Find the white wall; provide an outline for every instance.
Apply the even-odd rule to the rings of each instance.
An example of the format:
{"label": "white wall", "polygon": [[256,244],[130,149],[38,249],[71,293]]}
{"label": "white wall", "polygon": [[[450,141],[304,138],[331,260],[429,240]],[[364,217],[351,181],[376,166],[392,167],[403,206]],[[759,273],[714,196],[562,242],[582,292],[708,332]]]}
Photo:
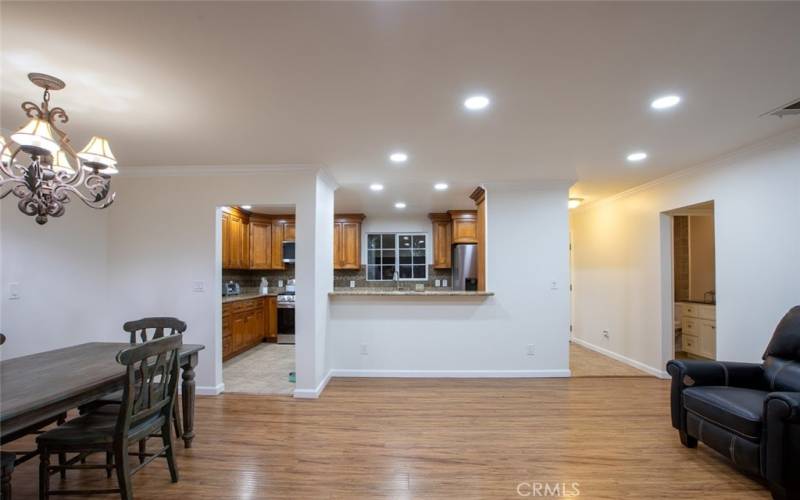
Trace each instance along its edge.
{"label": "white wall", "polygon": [[[332,299],[328,332],[331,366],[335,375],[376,376],[568,376],[568,332],[569,324],[567,183],[553,186],[487,185],[487,289],[497,295],[488,298],[336,297]],[[528,356],[526,352],[528,344],[534,344],[535,356]],[[367,345],[368,355],[360,354],[362,343]],[[550,289],[554,280],[558,289]]]}
{"label": "white wall", "polygon": [[[216,209],[224,204],[296,205],[296,227],[297,249],[296,277],[299,293],[296,308],[298,389],[311,396],[325,374],[317,371],[316,336],[325,323],[320,326],[315,312],[318,302],[312,294],[303,294],[302,290],[314,290],[318,269],[315,258],[326,249],[317,249],[316,245],[331,246],[330,239],[325,240],[328,223],[317,233],[319,219],[316,171],[300,168],[297,173],[284,171],[249,173],[228,172],[211,175],[180,176],[120,177],[116,183],[117,201],[109,220],[109,295],[113,300],[108,313],[115,325],[128,319],[146,316],[173,315],[185,320],[189,326],[184,342],[205,344],[206,348],[201,354],[197,371],[197,385],[205,392],[214,392],[222,387],[221,350],[221,257],[219,247],[220,224]],[[205,291],[201,293],[191,291],[194,280],[205,282]],[[325,278],[329,284],[332,278],[329,272]],[[147,170],[158,175],[160,169]]]}
{"label": "white wall", "polygon": [[[669,287],[671,276],[662,264],[670,261],[669,246],[663,245],[662,238],[669,235],[668,219],[662,212],[707,201],[714,200],[716,253],[717,327],[717,359],[758,362],[777,322],[790,307],[800,302],[800,129],[794,131],[708,164],[669,177],[574,211],[571,218],[574,247],[574,336],[578,339],[648,366],[653,370],[663,372],[665,361],[672,355],[671,342],[662,323],[668,316],[672,293]],[[602,329],[609,329],[610,339],[603,339]]]}
{"label": "white wall", "polygon": [[[70,204],[62,218],[52,218],[43,226],[38,225],[32,217],[22,214],[17,207],[17,198],[11,195],[1,201],[0,224],[0,284],[3,288],[0,303],[0,331],[6,335],[7,341],[0,351],[5,359],[86,342],[114,339],[121,333],[121,325],[110,324],[107,314],[108,304],[106,292],[107,278],[107,220],[114,207],[101,211],[89,208],[78,201]],[[9,300],[9,283],[20,283],[20,300]]]}

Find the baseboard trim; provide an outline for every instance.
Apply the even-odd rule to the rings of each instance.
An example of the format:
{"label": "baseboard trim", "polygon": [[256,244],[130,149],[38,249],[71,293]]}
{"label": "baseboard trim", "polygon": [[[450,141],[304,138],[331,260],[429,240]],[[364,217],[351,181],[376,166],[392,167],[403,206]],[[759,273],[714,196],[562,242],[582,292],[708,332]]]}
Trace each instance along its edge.
{"label": "baseboard trim", "polygon": [[216,396],[224,392],[224,382],[215,386],[196,386],[196,394],[204,396]]}
{"label": "baseboard trim", "polygon": [[349,369],[335,369],[331,371],[333,377],[363,377],[386,378],[562,378],[571,376],[570,369],[552,370],[371,370]]}
{"label": "baseboard trim", "polygon": [[581,339],[572,336],[571,341],[581,346],[621,362],[645,372],[656,377],[666,379],[670,378],[669,374],[665,371],[653,367],[628,357],[590,343],[582,339]]}
{"label": "baseboard trim", "polygon": [[294,398],[303,399],[315,399],[319,398],[322,393],[329,382],[332,376],[332,369],[325,376],[315,389],[295,389],[293,394]]}

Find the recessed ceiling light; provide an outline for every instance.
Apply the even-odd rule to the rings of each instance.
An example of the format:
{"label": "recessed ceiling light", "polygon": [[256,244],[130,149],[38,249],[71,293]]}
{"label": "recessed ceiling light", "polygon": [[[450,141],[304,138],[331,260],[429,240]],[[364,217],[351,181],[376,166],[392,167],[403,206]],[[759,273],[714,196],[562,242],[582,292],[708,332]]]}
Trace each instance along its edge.
{"label": "recessed ceiling light", "polygon": [[394,207],[398,209],[402,209],[406,208],[406,203],[402,202],[396,202],[394,205]]}
{"label": "recessed ceiling light", "polygon": [[449,186],[448,185],[447,183],[437,183],[434,185],[434,189],[440,191],[447,190]]}
{"label": "recessed ceiling light", "polygon": [[244,209],[248,210],[252,208],[252,206],[250,205],[241,205],[241,208]]}
{"label": "recessed ceiling light", "polygon": [[475,111],[484,109],[488,107],[490,103],[490,99],[484,95],[475,95],[467,98],[464,102],[464,107],[469,110]]}
{"label": "recessed ceiling light", "polygon": [[651,102],[651,107],[658,110],[670,108],[675,106],[680,103],[681,99],[680,96],[674,95],[666,95],[668,96],[663,96],[656,99]]}
{"label": "recessed ceiling light", "polygon": [[630,162],[638,162],[642,161],[648,157],[647,153],[643,152],[636,152],[632,153],[627,156],[627,160]]}
{"label": "recessed ceiling light", "polygon": [[384,187],[382,184],[378,183],[374,183],[370,185],[370,189],[373,191],[381,191],[385,188]]}
{"label": "recessed ceiling light", "polygon": [[391,154],[390,154],[389,158],[392,162],[397,163],[403,163],[407,161],[408,160],[408,156],[406,153],[402,152],[395,152]]}
{"label": "recessed ceiling light", "polygon": [[583,198],[582,198],[573,197],[568,199],[568,208],[571,209],[578,208],[576,207],[580,206],[583,201]]}

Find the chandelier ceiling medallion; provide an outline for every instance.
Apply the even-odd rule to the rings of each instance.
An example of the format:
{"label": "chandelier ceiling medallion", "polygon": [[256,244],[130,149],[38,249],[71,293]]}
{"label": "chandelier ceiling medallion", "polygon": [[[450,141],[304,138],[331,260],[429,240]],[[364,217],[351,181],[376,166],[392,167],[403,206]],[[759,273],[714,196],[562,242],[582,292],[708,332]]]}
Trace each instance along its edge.
{"label": "chandelier ceiling medallion", "polygon": [[66,124],[70,118],[62,107],[50,107],[50,91],[64,89],[65,82],[47,74],[31,73],[27,76],[36,85],[45,90],[41,106],[27,100],[21,106],[30,121],[11,136],[11,143],[7,144],[4,137],[0,136],[0,200],[12,193],[19,198],[18,207],[25,215],[34,216],[37,224],[44,225],[50,217],[60,217],[65,211],[65,204],[69,203],[71,196],[76,196],[91,208],[100,209],[108,207],[114,200],[115,194],[110,191],[110,176],[118,172],[116,160],[106,139],[95,135],[80,152],[75,152],[67,135],[55,123]]}

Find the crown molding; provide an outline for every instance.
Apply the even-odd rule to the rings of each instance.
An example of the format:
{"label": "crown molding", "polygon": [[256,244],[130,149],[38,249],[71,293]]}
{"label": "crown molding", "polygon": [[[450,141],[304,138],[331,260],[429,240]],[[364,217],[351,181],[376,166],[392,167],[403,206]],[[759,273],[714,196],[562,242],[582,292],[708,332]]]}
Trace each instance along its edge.
{"label": "crown molding", "polygon": [[699,163],[615,194],[586,203],[572,210],[575,214],[595,207],[602,206],[653,188],[671,181],[699,173],[723,168],[728,166],[736,159],[761,151],[768,151],[782,145],[800,141],[800,126],[770,137],[758,142],[749,144],[724,154],[712,160]]}
{"label": "crown molding", "polygon": [[124,177],[162,177],[236,175],[249,175],[265,173],[316,173],[325,169],[319,165],[299,164],[287,164],[285,165],[235,165],[213,166],[125,166],[117,176]]}

